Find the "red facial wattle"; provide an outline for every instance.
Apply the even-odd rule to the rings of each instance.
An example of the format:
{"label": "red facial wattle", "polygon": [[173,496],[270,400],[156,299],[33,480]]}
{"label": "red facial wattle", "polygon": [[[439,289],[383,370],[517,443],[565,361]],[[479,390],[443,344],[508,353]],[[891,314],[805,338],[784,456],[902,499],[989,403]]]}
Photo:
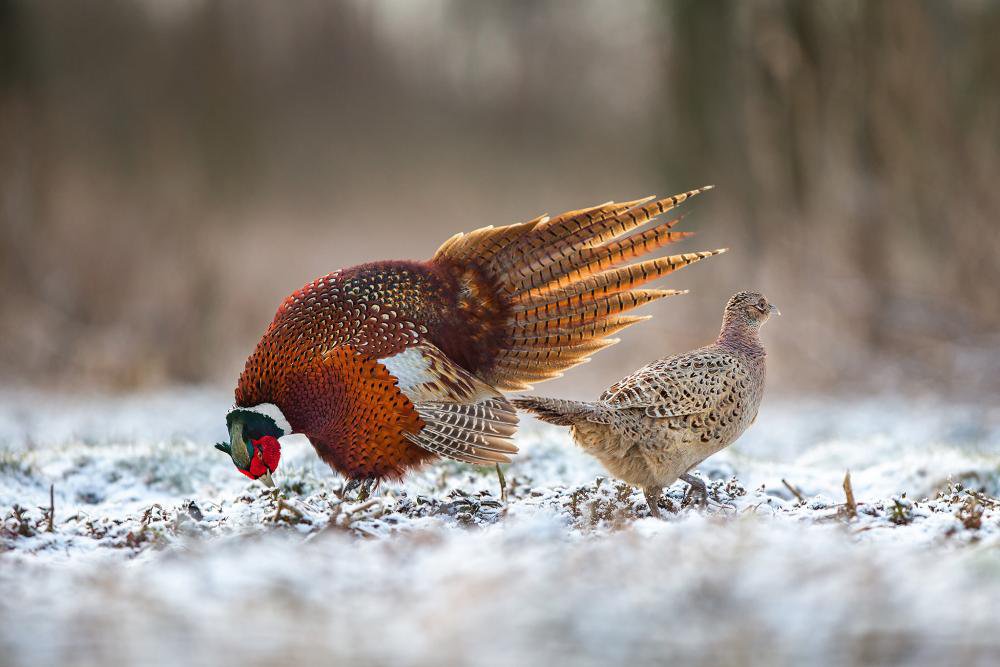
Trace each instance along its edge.
{"label": "red facial wattle", "polygon": [[280,458],[280,444],[276,437],[270,436],[264,436],[252,442],[257,453],[258,449],[262,459],[268,470],[273,473],[278,466]]}
{"label": "red facial wattle", "polygon": [[276,471],[280,458],[280,444],[277,439],[272,436],[265,436],[252,441],[253,453],[250,464],[249,470],[239,470],[244,474],[252,479],[257,479],[266,473]]}

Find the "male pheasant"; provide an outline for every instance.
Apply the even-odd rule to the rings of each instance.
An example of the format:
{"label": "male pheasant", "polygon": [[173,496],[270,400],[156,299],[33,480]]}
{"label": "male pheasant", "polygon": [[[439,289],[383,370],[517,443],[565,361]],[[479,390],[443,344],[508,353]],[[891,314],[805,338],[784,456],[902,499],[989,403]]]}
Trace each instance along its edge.
{"label": "male pheasant", "polygon": [[612,203],[497,228],[488,227],[451,237],[429,261],[381,261],[339,270],[314,280],[285,299],[246,364],[235,391],[235,406],[226,417],[231,441],[216,446],[230,455],[240,472],[269,484],[281,454],[277,438],[292,433],[305,433],[322,459],[347,478],[368,484],[384,479],[400,479],[407,470],[440,456],[480,465],[508,462],[517,449],[511,441],[517,426],[516,411],[500,391],[524,389],[561,373],[617,340],[606,337],[644,318],[622,315],[633,308],[680,292],[634,288],[724,250],[681,254],[618,266],[690,234],[673,230],[676,219],[621,237],[711,186],[663,199]]}
{"label": "male pheasant", "polygon": [[512,403],[549,423],[570,426],[572,437],[584,450],[596,457],[613,476],[643,489],[652,516],[658,516],[658,500],[663,488],[681,478],[707,502],[707,489],[702,481],[688,473],[693,467],[735,441],[754,421],[764,393],[766,356],[758,331],[771,314],[780,312],[757,292],[739,292],[730,299],[724,312],[722,329],[716,341],[708,346],[653,362],[613,385],[595,403],[533,397],[516,397]]}

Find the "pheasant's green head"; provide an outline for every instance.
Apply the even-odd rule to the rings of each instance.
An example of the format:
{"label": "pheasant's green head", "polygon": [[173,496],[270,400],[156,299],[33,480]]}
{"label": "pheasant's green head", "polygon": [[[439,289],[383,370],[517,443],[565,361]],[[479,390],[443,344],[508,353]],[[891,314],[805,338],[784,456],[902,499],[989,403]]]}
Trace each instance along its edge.
{"label": "pheasant's green head", "polygon": [[219,443],[214,446],[230,456],[237,469],[252,479],[259,479],[268,486],[275,486],[271,476],[277,467],[280,459],[280,449],[279,438],[290,433],[291,428],[279,409],[272,404],[263,404],[252,407],[235,407],[227,415],[227,429],[230,435],[230,443]]}

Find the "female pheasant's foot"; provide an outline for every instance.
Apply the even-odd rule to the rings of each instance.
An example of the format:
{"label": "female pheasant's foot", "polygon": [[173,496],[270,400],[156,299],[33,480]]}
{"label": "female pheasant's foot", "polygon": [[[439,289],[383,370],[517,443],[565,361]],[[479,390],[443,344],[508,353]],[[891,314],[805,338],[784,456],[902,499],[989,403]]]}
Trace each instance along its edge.
{"label": "female pheasant's foot", "polygon": [[658,519],[660,515],[659,511],[658,502],[662,492],[662,488],[644,488],[643,493],[649,508],[651,516]]}
{"label": "female pheasant's foot", "polygon": [[376,484],[376,478],[366,478],[360,480],[356,479],[349,482],[344,489],[345,494],[358,490],[358,494],[356,500],[358,502],[362,502],[368,499],[372,491]]}
{"label": "female pheasant's foot", "polygon": [[695,496],[700,496],[699,504],[704,508],[708,506],[708,492],[706,484],[700,479],[690,474],[680,475],[680,479],[690,485],[684,497],[685,503],[689,500],[693,500]]}

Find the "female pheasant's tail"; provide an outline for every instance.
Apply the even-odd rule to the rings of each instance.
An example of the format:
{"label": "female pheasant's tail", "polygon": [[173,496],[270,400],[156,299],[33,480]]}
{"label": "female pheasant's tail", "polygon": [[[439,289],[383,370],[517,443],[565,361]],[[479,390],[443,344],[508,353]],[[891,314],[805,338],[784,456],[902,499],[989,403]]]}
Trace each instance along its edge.
{"label": "female pheasant's tail", "polygon": [[533,414],[539,419],[545,422],[562,426],[570,426],[588,420],[596,421],[598,406],[594,403],[541,397],[518,396],[510,400],[518,408]]}
{"label": "female pheasant's tail", "polygon": [[726,249],[680,254],[621,265],[692,234],[673,230],[679,219],[656,224],[645,230],[624,236],[712,186],[708,186],[655,201],[652,197],[624,203],[610,203],[566,213],[551,219],[545,216],[523,223],[497,228],[488,227],[452,237],[441,246],[431,262],[450,271],[459,282],[460,310],[477,358],[468,364],[475,375],[502,390],[528,389],[532,383],[560,376],[562,371],[589,360],[590,355],[618,341],[608,336],[647,317],[626,316],[625,312],[660,298],[681,294],[685,291],[635,288],[703,259],[722,252]]}

